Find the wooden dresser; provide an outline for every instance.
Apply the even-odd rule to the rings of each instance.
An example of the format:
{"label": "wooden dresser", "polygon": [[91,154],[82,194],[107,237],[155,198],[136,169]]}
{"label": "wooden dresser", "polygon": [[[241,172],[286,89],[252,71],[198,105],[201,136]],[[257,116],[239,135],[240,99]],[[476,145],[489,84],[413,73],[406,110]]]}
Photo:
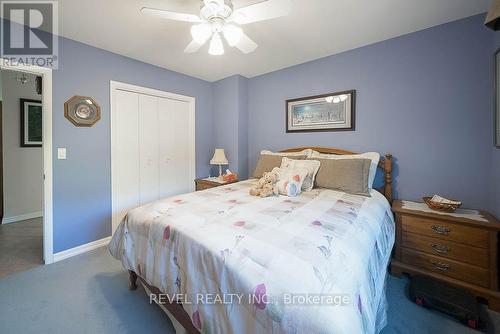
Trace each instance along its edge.
{"label": "wooden dresser", "polygon": [[396,243],[391,264],[391,274],[399,277],[402,273],[415,274],[421,274],[433,277],[472,291],[477,296],[487,300],[490,308],[500,312],[500,294],[498,290],[498,233],[500,229],[500,223],[492,216],[487,213],[473,210],[457,210],[456,215],[438,213],[427,208],[426,204],[406,201],[394,201],[392,208],[396,218]]}

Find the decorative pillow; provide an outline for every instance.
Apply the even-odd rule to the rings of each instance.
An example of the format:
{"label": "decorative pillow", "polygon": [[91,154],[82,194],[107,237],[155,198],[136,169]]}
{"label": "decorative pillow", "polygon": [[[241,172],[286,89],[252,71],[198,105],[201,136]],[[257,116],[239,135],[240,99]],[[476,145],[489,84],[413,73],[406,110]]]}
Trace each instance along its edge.
{"label": "decorative pillow", "polygon": [[286,153],[274,153],[270,151],[263,150],[256,165],[253,175],[254,178],[261,178],[265,172],[269,172],[275,167],[281,167],[282,157],[288,157],[292,159],[304,160],[309,156],[312,150],[305,150],[300,152]]}
{"label": "decorative pillow", "polygon": [[317,160],[294,160],[284,157],[282,160],[280,169],[307,169],[308,173],[302,185],[302,191],[311,191],[313,188],[316,175],[320,167],[320,162]]}
{"label": "decorative pillow", "polygon": [[380,154],[376,152],[369,152],[360,154],[348,155],[323,154],[316,151],[313,151],[310,157],[316,159],[316,158],[325,159],[345,160],[346,159],[369,159],[371,162],[370,166],[370,170],[368,184],[369,189],[372,189],[374,180],[376,175],[378,164],[380,160]]}
{"label": "decorative pillow", "polygon": [[281,169],[280,167],[280,174],[278,182],[276,184],[279,194],[285,195],[291,197],[295,197],[301,193],[302,185],[308,173],[308,170],[300,168],[289,168]]}
{"label": "decorative pillow", "polygon": [[367,159],[317,159],[322,164],[316,176],[315,185],[319,187],[342,191],[347,193],[366,196],[370,197],[369,189],[368,185],[371,160]]}

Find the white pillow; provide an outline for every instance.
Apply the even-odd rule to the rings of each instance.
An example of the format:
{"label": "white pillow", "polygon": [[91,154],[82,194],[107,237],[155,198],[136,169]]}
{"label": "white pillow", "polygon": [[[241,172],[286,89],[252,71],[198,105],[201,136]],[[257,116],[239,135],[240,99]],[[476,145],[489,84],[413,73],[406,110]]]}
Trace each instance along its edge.
{"label": "white pillow", "polygon": [[282,169],[280,168],[279,176],[279,180],[276,184],[279,194],[291,197],[295,197],[301,193],[302,185],[308,174],[308,170],[301,168],[286,168]]}
{"label": "white pillow", "polygon": [[376,175],[378,164],[380,160],[380,154],[376,152],[369,152],[360,154],[346,155],[326,154],[320,153],[316,151],[312,151],[311,158],[332,159],[367,159],[371,160],[369,175],[368,180],[368,185],[369,189],[372,189],[374,180]]}
{"label": "white pillow", "polygon": [[267,150],[263,150],[259,153],[262,154],[269,155],[288,156],[301,156],[306,155],[304,156],[310,157],[314,151],[311,149],[307,149],[297,152],[274,152]]}
{"label": "white pillow", "polygon": [[297,160],[291,159],[284,157],[281,164],[280,170],[293,169],[303,169],[307,170],[307,174],[305,180],[303,181],[302,188],[303,191],[311,191],[313,188],[316,175],[320,167],[320,161],[316,160]]}

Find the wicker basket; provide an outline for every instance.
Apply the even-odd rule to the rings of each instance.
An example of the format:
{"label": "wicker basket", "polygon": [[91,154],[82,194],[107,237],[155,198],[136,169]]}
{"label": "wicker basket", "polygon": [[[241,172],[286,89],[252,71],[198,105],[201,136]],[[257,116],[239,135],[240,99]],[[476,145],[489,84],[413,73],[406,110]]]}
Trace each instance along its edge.
{"label": "wicker basket", "polygon": [[423,197],[424,202],[425,202],[430,209],[438,211],[451,213],[453,212],[461,206],[461,204],[449,204],[433,202],[431,199],[433,198],[431,197]]}

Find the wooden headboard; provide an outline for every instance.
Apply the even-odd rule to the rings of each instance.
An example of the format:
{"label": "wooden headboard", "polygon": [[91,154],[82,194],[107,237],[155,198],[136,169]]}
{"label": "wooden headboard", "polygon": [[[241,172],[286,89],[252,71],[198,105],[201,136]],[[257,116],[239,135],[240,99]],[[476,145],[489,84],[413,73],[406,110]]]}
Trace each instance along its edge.
{"label": "wooden headboard", "polygon": [[[384,185],[379,188],[374,188],[385,196],[391,204],[393,200],[392,181],[392,154],[387,154],[381,158],[378,165],[378,167],[383,170],[384,180]],[[316,147],[299,147],[295,148],[291,148],[280,151],[284,153],[291,152],[298,152],[307,149],[311,149],[320,153],[328,154],[343,155],[348,155],[357,154],[359,153],[334,148]]]}

